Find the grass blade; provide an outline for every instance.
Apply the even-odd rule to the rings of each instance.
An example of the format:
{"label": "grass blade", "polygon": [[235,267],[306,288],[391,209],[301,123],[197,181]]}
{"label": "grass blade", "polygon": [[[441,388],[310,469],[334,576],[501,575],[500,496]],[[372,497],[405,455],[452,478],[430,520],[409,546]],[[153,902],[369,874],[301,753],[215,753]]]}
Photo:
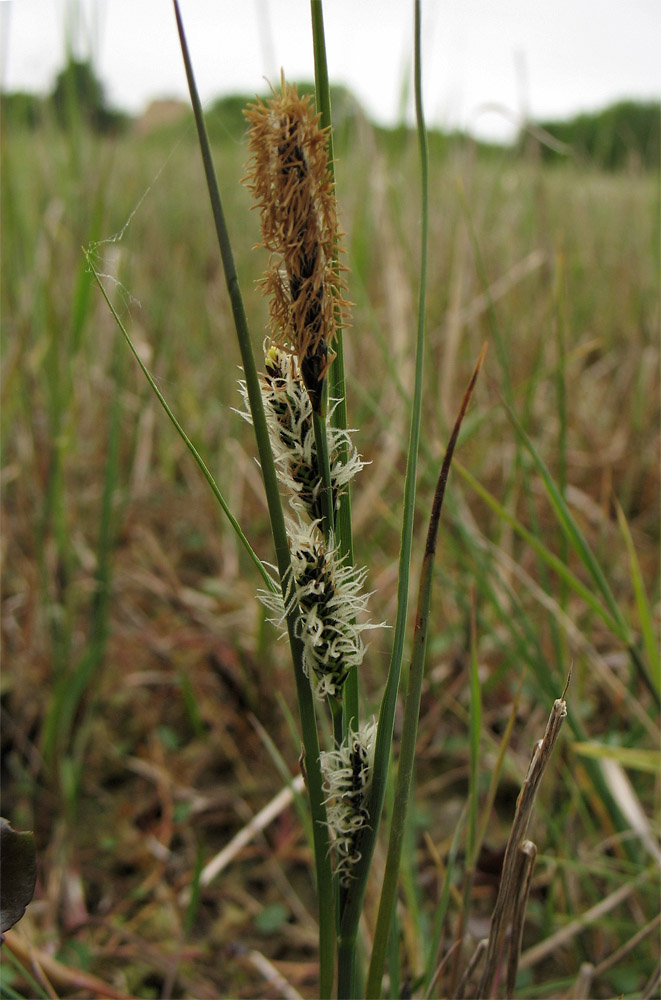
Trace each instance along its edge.
{"label": "grass blade", "polygon": [[571,571],[564,562],[552,553],[533,533],[529,531],[493,497],[458,460],[454,463],[456,469],[462,477],[499,517],[508,523],[535,551],[560,578],[564,582],[569,585],[604,622],[615,635],[625,641],[628,635],[628,630],[624,635],[619,620],[609,613],[594,595]]}
{"label": "grass blade", "polygon": [[658,642],[655,633],[652,619],[652,615],[646,593],[641,570],[631,534],[623,510],[618,502],[616,506],[618,521],[622,533],[629,558],[631,577],[644,647],[650,667],[650,683],[654,685],[657,695],[661,688],[661,661]]}
{"label": "grass blade", "polygon": [[473,586],[471,597],[470,687],[469,743],[470,747],[469,772],[468,817],[468,826],[466,850],[466,860],[463,883],[462,905],[455,935],[455,946],[452,957],[452,970],[450,980],[450,992],[455,996],[463,950],[464,932],[469,912],[477,855],[476,847],[479,797],[479,751],[482,726],[482,705],[477,653],[477,631],[475,585]]}
{"label": "grass blade", "polygon": [[595,583],[610,611],[616,626],[616,632],[627,646],[636,670],[654,697],[658,708],[661,707],[661,696],[651,677],[636,648],[630,627],[623,616],[601,568],[587,542],[574,520],[566,503],[538,452],[511,408],[505,403],[506,411],[515,430],[522,443],[531,456],[543,480],[549,500],[563,532]]}
{"label": "grass blade", "polygon": [[661,774],[661,763],[657,750],[646,749],[641,747],[629,747],[615,746],[594,741],[575,742],[572,747],[579,755],[599,760],[614,760],[623,768],[657,775]]}
{"label": "grass blade", "polygon": [[441,895],[435,912],[424,982],[424,993],[425,999],[429,997],[438,973],[438,969],[435,965],[441,942],[441,937],[449,903],[452,884],[452,879],[462,837],[468,814],[468,800],[464,806],[454,833],[448,854]]}
{"label": "grass blade", "polygon": [[567,505],[544,462],[510,406],[504,404],[507,414],[521,442],[531,456],[543,481],[550,503],[565,536],[592,578],[610,611],[611,619],[615,624],[615,632],[627,643],[631,643],[631,633],[608,584],[606,578],[588,544],[571,514]]}
{"label": "grass blade", "polygon": [[387,942],[396,896],[401,853],[413,773],[431,601],[433,568],[441,510],[452,459],[462,421],[472,394],[486,351],[486,345],[481,353],[467,389],[445,454],[434,497],[421,573],[412,658],[404,710],[401,747],[389,844],[366,992],[368,998],[379,997],[385,962]]}
{"label": "grass blade", "polygon": [[478,794],[479,786],[479,759],[480,737],[482,729],[482,714],[481,691],[478,667],[477,646],[477,632],[475,594],[473,589],[471,615],[470,694],[470,771],[469,786],[470,802],[467,853],[470,866],[474,865],[476,859],[475,853],[477,830]]}
{"label": "grass blade", "polygon": [[368,810],[371,822],[360,843],[361,859],[357,866],[343,915],[338,943],[338,997],[351,997],[356,934],[385,796],[405,639],[413,531],[421,416],[424,354],[429,216],[429,171],[427,137],[422,104],[421,63],[421,20],[420,1],[415,1],[415,78],[416,112],[421,174],[421,254],[416,343],[415,373],[404,492],[403,518],[398,571],[397,612],[388,677],[380,708],[371,792]]}
{"label": "grass blade", "polygon": [[88,265],[125,340],[155,395],[207,481],[239,540],[258,571],[264,583],[271,590],[275,589],[272,578],[250,544],[233,514],[206,464],[167,403],[150,372],[142,360],[130,336],[112,303],[93,263],[89,251],[84,251]]}
{"label": "grass blade", "polygon": [[[63,760],[68,753],[77,710],[96,673],[103,664],[110,628],[109,620],[114,547],[115,521],[113,515],[113,506],[119,473],[120,433],[123,413],[119,393],[121,377],[119,370],[120,356],[115,343],[115,392],[110,411],[107,444],[107,452],[96,556],[95,588],[91,611],[90,639],[87,648],[71,672],[60,678],[56,686],[52,705],[45,723],[43,749],[45,759],[50,764]],[[69,807],[75,809],[74,794],[78,792],[82,755],[73,768],[78,778],[73,784]]]}

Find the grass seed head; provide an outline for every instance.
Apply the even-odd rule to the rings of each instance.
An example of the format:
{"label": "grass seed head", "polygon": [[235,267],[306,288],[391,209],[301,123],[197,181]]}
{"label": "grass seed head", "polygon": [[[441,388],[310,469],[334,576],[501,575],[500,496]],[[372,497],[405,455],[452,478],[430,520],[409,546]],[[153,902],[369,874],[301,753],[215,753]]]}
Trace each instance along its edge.
{"label": "grass seed head", "polygon": [[340,247],[333,179],[329,169],[327,132],[321,129],[309,95],[299,96],[295,87],[286,83],[283,77],[281,91],[266,102],[258,101],[246,110],[245,115],[250,127],[248,135],[251,159],[246,180],[260,211],[263,246],[270,251],[271,257],[262,285],[270,300],[271,329],[275,343],[296,355],[315,412],[321,412],[323,383],[333,357],[332,347],[346,302],[342,296],[343,285],[336,261]]}
{"label": "grass seed head", "polygon": [[[313,424],[311,399],[305,386],[297,359],[276,346],[272,345],[265,349],[265,369],[261,379],[262,393],[270,438],[279,479],[290,495],[290,504],[298,511],[305,511],[313,522],[322,518],[321,494],[323,485]],[[326,423],[334,509],[337,509],[341,493],[364,464],[357,451],[349,431],[332,426],[327,414]]]}
{"label": "grass seed head", "polygon": [[258,591],[258,598],[274,616],[270,621],[281,627],[286,616],[293,607],[298,608],[297,633],[303,644],[302,667],[311,684],[314,695],[320,700],[330,697],[340,698],[345,681],[350,669],[362,663],[365,651],[362,633],[379,626],[364,620],[370,595],[362,590],[368,570],[353,566],[341,559],[331,537],[327,545],[317,523],[299,521],[287,521],[287,531],[290,542],[291,565],[285,584],[285,596],[279,588]]}
{"label": "grass seed head", "polygon": [[350,669],[361,664],[364,654],[364,646],[361,633],[371,625],[357,620],[366,610],[369,595],[362,591],[367,569],[359,569],[339,559],[337,549],[331,544],[327,547],[317,524],[300,524],[290,532],[292,571],[291,599],[297,603],[299,610],[299,634],[303,644],[303,668],[311,679],[316,696],[321,699],[328,696],[339,697]]}
{"label": "grass seed head", "polygon": [[342,745],[338,749],[321,753],[321,764],[325,787],[328,822],[333,835],[337,871],[343,884],[347,885],[352,877],[352,869],[360,859],[357,843],[359,834],[369,822],[369,814],[366,805],[372,779],[377,726],[372,721],[358,732],[350,731]]}

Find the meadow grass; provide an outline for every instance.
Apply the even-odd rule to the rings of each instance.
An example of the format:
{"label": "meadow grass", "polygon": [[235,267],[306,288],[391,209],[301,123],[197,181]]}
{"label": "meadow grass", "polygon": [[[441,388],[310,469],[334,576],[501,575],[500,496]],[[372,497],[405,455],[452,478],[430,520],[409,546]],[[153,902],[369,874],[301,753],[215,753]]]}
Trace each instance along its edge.
{"label": "meadow grass", "polygon": [[[166,399],[205,459],[261,559],[272,561],[270,530],[250,430],[235,412],[239,360],[192,124],[184,122],[173,132],[111,139],[46,130],[8,135],[3,146],[3,718],[5,811],[15,827],[36,829],[41,887],[19,930],[61,962],[49,971],[59,995],[78,995],[71,970],[81,968],[136,996],[278,995],[274,969],[303,995],[315,996],[317,939],[308,842],[293,810],[283,812],[208,886],[198,885],[201,868],[279,789],[278,763],[295,774],[300,748],[289,723],[296,699],[288,657],[253,598],[259,579],[128,354],[86,267],[80,247],[90,247],[101,272],[112,276],[113,301]],[[592,996],[643,995],[655,972],[655,934],[626,947],[655,917],[658,879],[650,868],[657,796],[655,707],[644,621],[658,610],[658,180],[643,173],[603,174],[571,165],[553,168],[508,152],[484,162],[466,142],[431,158],[426,358],[413,575],[417,579],[439,461],[481,343],[491,341],[485,378],[466,418],[443,514],[416,755],[416,791],[408,826],[397,918],[403,948],[389,951],[392,984],[428,983],[424,940],[452,941],[460,915],[472,938],[482,937],[494,904],[496,875],[530,752],[573,663],[568,725],[540,790],[534,835],[539,850],[524,939],[518,995],[564,996],[586,961],[597,967]],[[352,491],[356,561],[368,566],[373,621],[395,622],[397,558],[412,382],[420,219],[416,136],[385,146],[367,121],[357,120],[346,144],[336,139],[337,193],[346,237],[352,319],[344,338],[349,418],[368,466]],[[260,275],[258,222],[242,185],[246,146],[230,138],[213,145],[250,329],[258,352],[266,325],[266,303],[251,285]],[[442,882],[449,850],[460,858],[467,845],[455,836],[470,786],[481,793],[468,844],[484,841],[469,881]],[[390,636],[375,631],[359,678],[366,705],[377,710],[387,671]],[[549,491],[538,458],[544,461],[615,602],[616,617]],[[386,843],[377,846],[364,919],[373,931]],[[532,454],[507,415],[510,406],[533,447]],[[435,988],[449,991],[459,973],[453,968]],[[28,990],[17,973],[3,972],[10,987]],[[580,916],[613,897],[585,927]],[[280,755],[260,737],[254,719],[269,733]],[[475,727],[477,678],[480,690],[479,741]]]}

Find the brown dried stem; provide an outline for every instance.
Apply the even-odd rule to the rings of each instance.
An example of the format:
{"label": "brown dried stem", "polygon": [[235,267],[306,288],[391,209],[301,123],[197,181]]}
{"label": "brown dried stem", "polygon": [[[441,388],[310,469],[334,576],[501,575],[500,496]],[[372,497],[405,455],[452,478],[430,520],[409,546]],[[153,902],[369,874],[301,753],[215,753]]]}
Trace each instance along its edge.
{"label": "brown dried stem", "polygon": [[[511,922],[522,923],[521,905],[525,908],[526,893],[525,884],[530,879],[531,866],[522,862],[521,850],[532,815],[536,794],[543,774],[549,761],[567,711],[564,689],[563,697],[555,701],[549,719],[543,739],[536,744],[525,780],[518,798],[514,820],[506,848],[499,891],[492,918],[484,970],[477,994],[478,998],[490,997],[496,974],[500,964],[503,943],[507,927]],[[513,932],[508,973],[508,985],[516,976],[520,939],[519,932]]]}
{"label": "brown dried stem", "polygon": [[517,853],[517,860],[516,883],[519,887],[519,892],[515,901],[511,933],[506,985],[506,998],[512,998],[514,990],[522,941],[525,916],[537,851],[536,845],[531,840],[525,840],[519,847]]}

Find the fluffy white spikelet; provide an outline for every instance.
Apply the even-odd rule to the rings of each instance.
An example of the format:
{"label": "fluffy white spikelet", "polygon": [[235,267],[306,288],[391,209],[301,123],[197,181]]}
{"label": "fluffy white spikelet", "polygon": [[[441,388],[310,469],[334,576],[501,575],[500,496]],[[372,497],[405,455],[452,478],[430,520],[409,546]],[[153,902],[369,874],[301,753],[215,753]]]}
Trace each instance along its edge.
{"label": "fluffy white spikelet", "polygon": [[[260,380],[267,425],[279,481],[287,490],[297,518],[287,523],[291,562],[290,571],[284,585],[285,597],[280,593],[259,592],[260,599],[274,615],[274,623],[280,626],[290,610],[297,608],[297,633],[303,644],[302,666],[318,698],[339,697],[349,671],[361,663],[364,655],[362,630],[376,626],[356,620],[365,613],[368,595],[361,593],[367,570],[356,568],[341,559],[332,538],[325,540],[319,527],[323,514],[321,498],[323,483],[317,455],[312,404],[295,356],[280,347],[265,345],[265,371]],[[328,414],[326,424],[334,508],[338,507],[340,494],[350,480],[364,465],[347,431],[332,427]],[[243,417],[252,423],[246,384],[239,382],[244,401]]]}
{"label": "fluffy white spikelet", "polygon": [[329,696],[338,697],[351,667],[360,665],[364,655],[364,645],[361,634],[364,630],[376,627],[370,623],[356,620],[366,611],[369,594],[363,593],[362,588],[367,572],[365,568],[356,568],[341,561],[334,545],[327,547],[318,525],[288,521],[287,528],[290,541],[291,573],[286,590],[286,606],[281,595],[260,591],[259,598],[275,616],[275,623],[280,625],[290,607],[297,605],[299,612],[298,627],[303,646],[303,668],[311,681],[315,695],[320,699]]}
{"label": "fluffy white spikelet", "polygon": [[299,606],[300,637],[303,641],[303,667],[313,681],[314,690],[318,697],[338,696],[350,669],[362,662],[365,648],[360,633],[370,625],[356,622],[356,618],[365,611],[368,595],[361,592],[366,574],[366,569],[358,569],[339,560],[337,550],[332,544],[327,548],[318,527],[314,525],[301,525],[298,533],[290,535],[293,582],[293,598]]}
{"label": "fluffy white spikelet", "polygon": [[352,870],[359,860],[361,855],[357,848],[358,834],[370,822],[366,803],[372,779],[377,726],[375,722],[371,722],[358,732],[350,731],[342,746],[337,749],[321,753],[320,761],[325,785],[328,824],[332,832],[336,857],[336,869],[345,887],[352,877]]}
{"label": "fluffy white spikelet", "polygon": [[[261,378],[262,394],[271,444],[279,480],[290,495],[290,503],[296,510],[304,510],[313,522],[322,516],[321,492],[322,479],[318,463],[310,397],[302,379],[296,357],[277,347],[272,346],[265,349],[265,371]],[[327,433],[334,504],[336,508],[342,491],[364,464],[351,440],[349,432],[332,426],[327,417]],[[246,419],[251,420],[245,384],[239,383],[246,409],[241,413]]]}

